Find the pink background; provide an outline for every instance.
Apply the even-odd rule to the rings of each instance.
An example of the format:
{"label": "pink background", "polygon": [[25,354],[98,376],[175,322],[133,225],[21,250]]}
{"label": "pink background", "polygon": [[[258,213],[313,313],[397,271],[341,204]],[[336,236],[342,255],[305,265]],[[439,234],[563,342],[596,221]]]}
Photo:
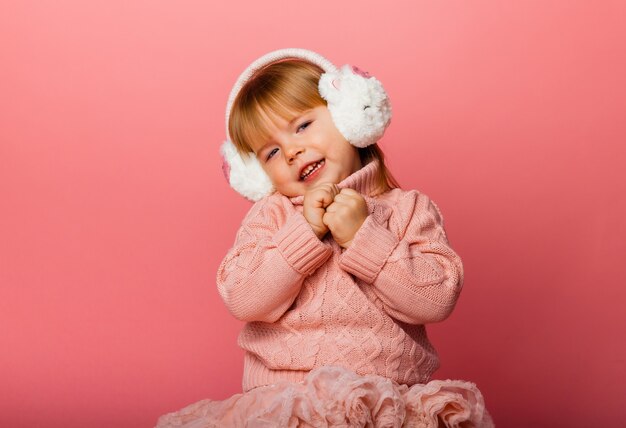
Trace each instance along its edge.
{"label": "pink background", "polygon": [[390,3],[355,1],[280,2],[124,1],[90,2],[74,1],[2,1],[0,10],[0,427],[152,427],[158,416],[205,398],[222,399],[240,391],[242,355],[235,343],[241,324],[229,315],[215,290],[215,272],[250,204],[229,189],[222,176],[218,147],[224,137],[223,109],[232,83],[247,64],[262,54],[280,47],[304,47],[320,52],[336,64],[353,63],[378,77],[388,90],[394,106],[394,121],[381,143],[393,172],[405,188],[416,188],[431,196],[443,211],[451,243],[465,260],[466,286],[453,316],[429,330],[443,362],[435,378],[459,378],[477,382],[499,427],[625,425],[625,275],[626,7],[623,1],[395,1]]}

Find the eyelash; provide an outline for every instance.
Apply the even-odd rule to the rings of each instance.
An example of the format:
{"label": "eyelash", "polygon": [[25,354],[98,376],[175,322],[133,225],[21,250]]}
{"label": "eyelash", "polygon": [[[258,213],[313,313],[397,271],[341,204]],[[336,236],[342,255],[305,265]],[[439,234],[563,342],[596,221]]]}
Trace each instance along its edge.
{"label": "eyelash", "polygon": [[270,151],[270,152],[267,156],[266,160],[270,160],[270,159],[273,155],[274,154],[276,153],[278,149],[276,148],[275,148]]}
{"label": "eyelash", "polygon": [[[267,156],[266,161],[270,160],[277,151],[279,149],[275,148],[271,150]],[[303,123],[297,128],[298,131],[302,128],[306,129],[312,122],[313,121],[307,121]]]}
{"label": "eyelash", "polygon": [[303,127],[305,127],[305,128],[309,126],[312,122],[313,121],[307,121],[305,122],[298,127],[298,130]]}

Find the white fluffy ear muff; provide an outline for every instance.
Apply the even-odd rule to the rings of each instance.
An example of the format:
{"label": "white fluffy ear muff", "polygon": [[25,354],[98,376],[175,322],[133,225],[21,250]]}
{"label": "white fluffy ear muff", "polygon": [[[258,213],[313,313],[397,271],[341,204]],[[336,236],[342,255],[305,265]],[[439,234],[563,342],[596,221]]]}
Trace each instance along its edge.
{"label": "white fluffy ear muff", "polygon": [[375,143],[381,138],[391,119],[391,106],[387,95],[380,82],[374,77],[354,66],[344,65],[340,70],[333,72],[327,72],[322,75],[319,82],[320,95],[327,101],[328,108],[335,124],[344,137],[353,145],[357,147],[365,147]]}
{"label": "white fluffy ear muff", "polygon": [[230,185],[243,196],[252,201],[257,201],[265,196],[274,192],[273,186],[269,178],[262,168],[254,153],[250,153],[241,155],[231,141],[226,141],[221,145],[222,162],[223,160],[222,168],[225,176]]}
{"label": "white fluffy ear muff", "polygon": [[382,136],[391,119],[391,106],[387,95],[379,81],[356,67],[345,65],[340,70],[322,56],[312,51],[296,48],[288,48],[274,51],[264,55],[256,60],[243,71],[231,91],[226,107],[226,131],[227,139],[221,146],[224,174],[230,185],[243,196],[252,201],[257,201],[275,191],[271,182],[253,153],[241,155],[231,141],[228,129],[230,111],[234,100],[245,83],[258,71],[272,63],[285,58],[303,59],[319,66],[324,70],[318,86],[321,95],[327,102],[329,111],[335,125],[345,138],[356,147],[365,147],[378,141]]}

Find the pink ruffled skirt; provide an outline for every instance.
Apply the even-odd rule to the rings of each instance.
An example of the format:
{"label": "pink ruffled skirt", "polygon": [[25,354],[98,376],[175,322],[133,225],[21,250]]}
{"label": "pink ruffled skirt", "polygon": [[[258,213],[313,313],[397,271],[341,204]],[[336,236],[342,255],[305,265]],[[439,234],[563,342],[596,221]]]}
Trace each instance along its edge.
{"label": "pink ruffled skirt", "polygon": [[374,375],[360,376],[342,367],[323,367],[311,371],[303,381],[296,383],[284,382],[256,388],[243,394],[237,394],[223,401],[203,400],[188,406],[178,411],[161,416],[158,421],[157,428],[183,427],[188,428],[231,427],[273,428],[278,427],[462,427],[494,427],[493,422],[486,409],[482,395],[474,383],[456,380],[433,380],[426,384],[417,384],[412,386],[400,385],[386,378]]}

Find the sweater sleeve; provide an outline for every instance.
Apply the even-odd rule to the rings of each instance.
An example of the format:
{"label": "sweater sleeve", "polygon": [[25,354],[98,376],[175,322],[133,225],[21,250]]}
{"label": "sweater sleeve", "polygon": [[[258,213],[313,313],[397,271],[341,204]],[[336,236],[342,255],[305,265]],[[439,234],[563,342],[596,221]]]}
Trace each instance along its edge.
{"label": "sweater sleeve", "polygon": [[228,309],[236,318],[245,321],[257,321],[274,322],[284,314],[294,301],[306,276],[310,275],[327,260],[332,253],[331,247],[319,240],[303,216],[295,210],[288,214],[283,206],[267,198],[254,205],[244,220],[237,234],[235,243],[218,268],[217,277],[218,290]]}
{"label": "sweater sleeve", "polygon": [[340,267],[372,286],[375,294],[380,298],[389,314],[398,320],[412,324],[422,324],[440,321],[448,317],[454,307],[462,286],[463,278],[463,267],[460,257],[450,248],[443,226],[443,219],[438,208],[427,196],[416,191],[404,193],[393,206],[371,213],[367,218],[353,239],[352,244],[340,257]]}

